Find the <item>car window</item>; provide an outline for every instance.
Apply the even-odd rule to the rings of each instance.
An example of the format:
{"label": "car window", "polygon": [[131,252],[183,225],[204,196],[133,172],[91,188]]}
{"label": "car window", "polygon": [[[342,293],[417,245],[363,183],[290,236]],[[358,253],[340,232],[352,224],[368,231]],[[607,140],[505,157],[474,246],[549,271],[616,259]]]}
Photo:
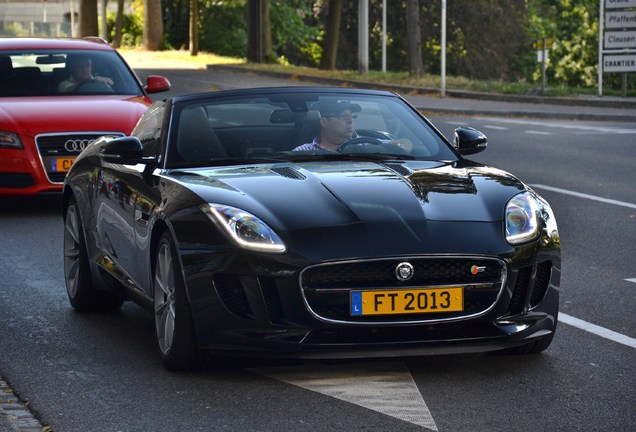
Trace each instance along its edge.
{"label": "car window", "polygon": [[[262,158],[294,159],[298,157],[297,148],[314,140],[320,132],[320,105],[326,102],[344,100],[356,107],[352,115],[354,127],[353,138],[358,138],[356,145],[347,149],[359,153],[376,153],[401,155],[417,159],[434,159],[455,160],[456,156],[442,137],[415,111],[398,97],[353,94],[306,94],[290,93],[255,97],[213,98],[175,104],[174,121],[168,151],[167,164],[174,166],[198,165],[215,162],[226,163],[233,158],[243,160]],[[398,146],[393,143],[408,143],[407,151]]]}
{"label": "car window", "polygon": [[[0,97],[45,96],[100,94],[141,95],[143,92],[136,78],[120,56],[114,51],[88,50],[33,50],[28,52],[20,51],[8,51],[0,52]],[[62,83],[66,81],[73,81],[71,70],[72,60],[82,58],[89,62],[91,66],[89,83],[79,86],[65,87]]]}
{"label": "car window", "polygon": [[146,157],[156,156],[159,142],[161,137],[162,127],[162,122],[164,114],[165,101],[157,101],[151,105],[138,122],[131,134],[132,136],[136,136],[141,141],[143,148],[143,156]]}

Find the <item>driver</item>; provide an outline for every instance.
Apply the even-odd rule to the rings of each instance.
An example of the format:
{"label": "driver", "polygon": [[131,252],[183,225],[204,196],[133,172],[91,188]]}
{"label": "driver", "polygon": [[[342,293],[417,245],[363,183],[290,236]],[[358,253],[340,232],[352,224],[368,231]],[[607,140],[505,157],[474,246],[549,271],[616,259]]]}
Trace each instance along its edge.
{"label": "driver", "polygon": [[63,93],[73,93],[82,84],[86,82],[94,82],[106,84],[109,87],[113,85],[113,81],[109,77],[93,76],[92,73],[92,62],[90,58],[86,56],[76,55],[69,55],[67,59],[67,65],[70,71],[70,76],[65,80],[58,84],[58,92]]}
{"label": "driver", "polygon": [[321,101],[316,107],[320,115],[320,134],[314,138],[313,142],[309,143],[303,144],[293,149],[293,151],[329,150],[333,151],[337,150],[340,145],[352,138],[354,132],[353,121],[357,116],[353,113],[358,113],[361,109],[359,105],[344,100]]}

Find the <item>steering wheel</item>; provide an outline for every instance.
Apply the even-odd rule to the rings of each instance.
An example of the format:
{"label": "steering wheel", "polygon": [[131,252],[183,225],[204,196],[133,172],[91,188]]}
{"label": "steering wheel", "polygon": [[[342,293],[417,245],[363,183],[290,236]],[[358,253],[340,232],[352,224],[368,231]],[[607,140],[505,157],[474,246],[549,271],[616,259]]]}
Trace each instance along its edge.
{"label": "steering wheel", "polygon": [[370,137],[359,136],[346,141],[338,147],[337,151],[342,152],[347,147],[353,145],[365,143],[366,144],[377,145],[381,145],[386,144],[379,139]]}
{"label": "steering wheel", "polygon": [[78,84],[74,89],[73,93],[86,92],[86,91],[90,92],[111,93],[114,91],[108,84],[101,82],[93,80],[88,80]]}

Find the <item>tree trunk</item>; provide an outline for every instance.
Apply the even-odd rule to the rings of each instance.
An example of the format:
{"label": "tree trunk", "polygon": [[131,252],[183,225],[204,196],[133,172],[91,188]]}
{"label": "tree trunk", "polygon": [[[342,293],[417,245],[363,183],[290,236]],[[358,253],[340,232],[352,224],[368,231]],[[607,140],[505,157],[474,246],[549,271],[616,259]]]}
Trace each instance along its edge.
{"label": "tree trunk", "polygon": [[101,22],[99,28],[99,36],[103,39],[108,41],[107,15],[106,17],[107,13],[108,0],[101,0]]}
{"label": "tree trunk", "polygon": [[340,23],[342,12],[342,0],[329,0],[326,21],[326,27],[325,38],[323,42],[323,50],[319,68],[323,70],[335,70],[338,47],[338,43],[340,31]]}
{"label": "tree trunk", "polygon": [[150,51],[156,51],[160,50],[162,41],[163,31],[161,0],[144,0],[144,20],[143,43],[143,48]]}
{"label": "tree trunk", "polygon": [[121,45],[122,34],[123,18],[124,0],[117,0],[117,8],[115,26],[115,30],[113,42],[113,46],[118,49]]}
{"label": "tree trunk", "polygon": [[424,73],[422,57],[421,27],[420,22],[420,7],[419,0],[406,0],[406,13],[408,44],[409,66],[409,74],[413,77],[421,77]]}
{"label": "tree trunk", "polygon": [[79,7],[79,37],[94,36],[98,36],[98,19],[97,0],[80,0]]}
{"label": "tree trunk", "polygon": [[197,56],[199,51],[199,43],[198,20],[198,0],[190,0],[190,10],[189,33],[189,48],[191,56]]}
{"label": "tree trunk", "polygon": [[271,26],[271,22],[269,8],[269,0],[262,0],[262,8],[263,12],[262,16],[263,22],[262,28],[263,48],[263,57],[264,61],[269,62],[273,62],[276,60],[273,55],[273,48]]}
{"label": "tree trunk", "polygon": [[248,7],[248,51],[247,56],[249,62],[260,63],[272,59],[272,48],[271,25],[269,14],[269,4],[268,0],[249,0]]}

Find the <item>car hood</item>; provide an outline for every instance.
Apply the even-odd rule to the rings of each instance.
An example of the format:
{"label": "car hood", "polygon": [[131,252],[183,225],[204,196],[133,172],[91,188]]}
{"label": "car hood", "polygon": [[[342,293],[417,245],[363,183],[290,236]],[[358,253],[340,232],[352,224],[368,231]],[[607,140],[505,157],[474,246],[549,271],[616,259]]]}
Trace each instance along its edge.
{"label": "car hood", "polygon": [[453,163],[431,162],[386,163],[347,161],[337,162],[331,161],[306,163],[193,169],[174,171],[168,175],[196,193],[206,202],[228,204],[253,213],[272,225],[286,230],[309,229],[359,224],[371,225],[392,222],[409,225],[414,221],[441,221],[496,222],[503,220],[505,205],[510,198],[526,188],[512,175],[494,168],[463,161]]}
{"label": "car hood", "polygon": [[33,137],[41,133],[48,133],[78,131],[101,131],[130,133],[147,107],[149,103],[143,96],[130,97],[103,95],[98,97],[88,96],[34,97],[8,98],[2,98],[0,105],[0,129],[16,132],[21,135]]}

